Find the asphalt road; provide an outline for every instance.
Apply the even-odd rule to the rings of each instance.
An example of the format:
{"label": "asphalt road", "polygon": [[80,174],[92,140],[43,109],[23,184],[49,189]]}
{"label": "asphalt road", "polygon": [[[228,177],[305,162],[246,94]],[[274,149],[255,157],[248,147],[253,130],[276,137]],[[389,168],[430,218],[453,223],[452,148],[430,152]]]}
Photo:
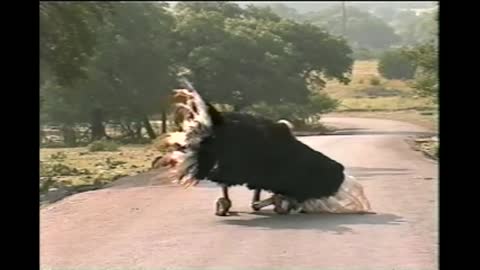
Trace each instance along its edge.
{"label": "asphalt road", "polygon": [[411,149],[406,142],[408,136],[423,134],[426,130],[410,124],[387,120],[352,118],[327,118],[323,120],[342,129],[337,136],[301,137],[302,141],[345,164],[349,172],[361,181],[376,215],[302,215],[278,216],[269,209],[253,214],[249,208],[252,192],[243,187],[233,188],[231,192],[233,216],[219,217],[214,215],[214,201],[222,194],[216,185],[207,183],[188,189],[164,183],[162,173],[154,172],[118,180],[111,188],[74,195],[41,210],[41,267],[96,269],[110,268],[181,269],[227,268],[232,269],[303,269],[307,268],[352,269],[437,269],[438,225],[438,164]]}

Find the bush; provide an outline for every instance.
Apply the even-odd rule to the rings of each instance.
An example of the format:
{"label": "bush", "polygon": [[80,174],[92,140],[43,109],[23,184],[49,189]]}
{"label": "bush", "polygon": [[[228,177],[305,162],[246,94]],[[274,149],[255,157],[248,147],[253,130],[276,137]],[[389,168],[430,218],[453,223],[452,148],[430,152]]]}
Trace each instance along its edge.
{"label": "bush", "polygon": [[250,106],[245,110],[252,114],[262,116],[276,121],[282,119],[287,119],[293,123],[295,127],[304,127],[318,122],[321,114],[330,112],[336,109],[339,104],[338,100],[332,98],[325,94],[321,93],[322,94],[314,94],[309,97],[309,102],[305,104],[285,103],[274,105],[269,105],[265,103],[258,103]]}
{"label": "bush", "polygon": [[119,145],[113,141],[105,140],[98,140],[100,141],[95,141],[88,145],[88,149],[90,152],[105,151],[118,151],[119,149]]}
{"label": "bush", "polygon": [[50,159],[57,160],[63,160],[67,158],[66,154],[63,152],[57,152],[59,153],[55,153],[50,155]]}
{"label": "bush", "polygon": [[328,113],[333,111],[340,105],[340,101],[336,100],[337,99],[332,98],[326,94],[322,93],[316,93],[318,94],[311,95],[309,99],[309,103],[307,107],[310,114],[321,114]]}
{"label": "bush", "polygon": [[372,77],[371,79],[370,77],[370,84],[374,86],[376,86],[380,85],[380,79],[376,77]]}
{"label": "bush", "polygon": [[438,102],[438,92],[439,88],[438,71],[438,46],[434,40],[426,43],[418,46],[410,50],[405,50],[405,54],[410,60],[415,62],[417,67],[416,73],[412,87],[416,90],[423,96],[432,97],[434,102]]}
{"label": "bush", "polygon": [[435,74],[420,71],[415,74],[415,79],[410,85],[416,92],[419,96],[426,97],[434,97],[433,101],[437,102],[438,100],[436,99],[438,92],[438,76]]}
{"label": "bush", "polygon": [[78,169],[70,167],[68,165],[60,163],[51,164],[45,163],[46,164],[42,163],[40,165],[40,176],[43,177],[67,176],[75,176],[84,173],[83,171],[79,171]]}
{"label": "bush", "polygon": [[413,79],[416,70],[416,66],[415,62],[410,59],[402,50],[396,50],[385,52],[380,58],[378,68],[378,72],[384,77],[388,79],[399,79],[404,80]]}

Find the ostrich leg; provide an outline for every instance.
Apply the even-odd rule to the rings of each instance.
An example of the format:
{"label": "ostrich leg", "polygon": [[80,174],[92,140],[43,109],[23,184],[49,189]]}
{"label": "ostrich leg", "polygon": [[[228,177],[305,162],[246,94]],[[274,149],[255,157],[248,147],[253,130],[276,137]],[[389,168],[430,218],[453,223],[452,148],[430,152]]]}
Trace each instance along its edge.
{"label": "ostrich leg", "polygon": [[260,206],[259,208],[258,202],[260,201],[261,189],[255,189],[254,192],[252,200],[251,206],[254,211],[258,211],[262,208]]}
{"label": "ostrich leg", "polygon": [[228,187],[224,185],[222,185],[222,193],[223,197],[218,198],[216,202],[216,210],[215,214],[218,216],[226,216],[228,213],[229,209],[230,209],[232,204],[228,194]]}

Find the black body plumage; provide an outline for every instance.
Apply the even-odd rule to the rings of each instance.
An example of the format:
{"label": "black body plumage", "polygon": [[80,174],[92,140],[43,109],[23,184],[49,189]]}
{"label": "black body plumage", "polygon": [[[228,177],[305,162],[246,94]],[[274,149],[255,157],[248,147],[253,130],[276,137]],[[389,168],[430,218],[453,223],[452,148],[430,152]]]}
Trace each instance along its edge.
{"label": "black body plumage", "polygon": [[[183,174],[190,174],[198,180],[207,179],[214,182],[228,186],[245,185],[250,189],[263,189],[292,198],[300,202],[314,198],[322,198],[335,195],[344,180],[344,166],[336,161],[302,143],[294,136],[286,125],[264,118],[243,113],[227,112],[220,112],[207,103],[208,115],[211,120],[211,126],[204,130],[200,143],[190,146],[191,154],[189,158],[189,166]],[[188,136],[200,136],[191,132]]]}

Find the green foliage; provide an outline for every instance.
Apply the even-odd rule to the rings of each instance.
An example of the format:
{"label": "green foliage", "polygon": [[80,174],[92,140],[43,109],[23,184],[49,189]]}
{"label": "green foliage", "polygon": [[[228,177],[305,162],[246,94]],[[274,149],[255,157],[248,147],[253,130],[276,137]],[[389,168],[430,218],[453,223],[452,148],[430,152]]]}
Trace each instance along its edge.
{"label": "green foliage", "polygon": [[50,159],[55,160],[63,160],[67,158],[66,154],[63,152],[57,152],[59,153],[55,153],[50,156]]}
{"label": "green foliage", "polygon": [[405,52],[411,61],[414,61],[418,68],[415,74],[415,79],[413,83],[412,82],[412,87],[417,90],[420,95],[432,97],[437,102],[439,84],[438,75],[438,47],[435,41],[430,41]]}
{"label": "green foliage", "polygon": [[[394,29],[381,19],[372,15],[366,11],[362,11],[353,7],[347,7],[346,37],[349,42],[355,48],[381,49],[385,49],[400,41],[400,37],[396,35]],[[342,9],[338,6],[333,7],[319,12],[313,12],[306,15],[306,20],[325,29],[330,33],[337,35],[342,35]]]}
{"label": "green foliage", "polygon": [[376,86],[380,85],[381,82],[379,78],[377,77],[374,77],[370,78],[370,85]]}
{"label": "green foliage", "polygon": [[114,169],[118,167],[120,165],[126,164],[126,162],[125,161],[115,160],[111,158],[107,158],[106,160],[106,164],[109,169]]}
{"label": "green foliage", "polygon": [[438,75],[435,73],[420,71],[416,73],[415,80],[412,84],[412,87],[417,90],[420,95],[422,96],[426,96],[437,97],[438,93]]}
{"label": "green foliage", "polygon": [[41,69],[48,68],[54,73],[61,85],[72,85],[76,80],[85,76],[84,67],[93,53],[96,42],[95,30],[103,24],[111,11],[111,3],[106,3],[94,2],[88,3],[66,2],[40,2],[40,49]]}
{"label": "green foliage", "polygon": [[323,93],[319,94],[310,95],[306,104],[285,103],[273,105],[269,105],[263,102],[254,104],[246,108],[245,111],[255,115],[263,116],[276,121],[283,119],[288,119],[296,125],[304,126],[308,120],[313,120],[315,122],[319,120],[321,114],[331,112],[336,109],[340,102],[337,100],[331,98],[327,95]]}
{"label": "green foliage", "polygon": [[436,20],[436,16],[437,12],[424,13],[418,16],[417,15],[405,12],[398,15],[401,16],[395,20],[393,24],[398,33],[402,39],[402,44],[410,46],[414,45],[418,45],[429,41],[432,37],[437,35],[438,31],[438,21]]}
{"label": "green foliage", "polygon": [[107,108],[110,116],[129,117],[138,120],[146,115],[160,112],[161,102],[166,94],[174,87],[174,75],[171,69],[174,60],[171,51],[174,46],[171,34],[171,30],[174,25],[173,17],[160,5],[152,3],[137,3],[133,4],[114,5],[115,16],[110,19],[110,24],[102,28],[97,52],[89,68],[89,79],[80,85],[84,92],[88,93],[92,106]]}
{"label": "green foliage", "polygon": [[332,112],[340,105],[340,101],[333,98],[324,93],[316,93],[318,94],[311,95],[309,98],[308,108],[311,114],[322,114]]}
{"label": "green foliage", "polygon": [[60,163],[49,164],[47,163],[41,163],[40,166],[40,176],[43,177],[67,176],[74,176],[83,174],[87,174],[86,173],[85,171],[80,171],[75,168],[70,167],[67,165]]}
{"label": "green foliage", "polygon": [[[176,79],[182,72],[211,102],[231,105],[237,110],[254,103],[263,102],[269,105],[282,104],[307,104],[312,91],[320,90],[325,84],[324,79],[336,79],[345,84],[349,82],[353,60],[350,56],[352,52],[346,41],[332,36],[316,26],[282,19],[270,9],[251,5],[243,9],[231,2],[179,2],[173,10],[166,9],[167,5],[159,2],[123,3],[42,3],[41,8],[40,66],[41,123],[60,125],[69,139],[65,144],[74,144],[80,140],[72,131],[79,126],[89,126],[90,140],[107,137],[104,126],[109,122],[122,123],[124,134],[129,134],[124,140],[130,142],[133,137],[139,138],[142,128],[148,127],[148,117],[168,110],[167,96],[176,85]],[[132,130],[131,123],[136,123]]]}
{"label": "green foliage", "polygon": [[393,50],[385,52],[380,58],[379,61],[378,70],[380,74],[384,77],[388,79],[400,79],[404,80],[413,78],[415,73],[416,67],[415,62],[410,59],[402,50]]}
{"label": "green foliage", "polygon": [[268,9],[249,6],[242,14],[228,14],[220,10],[225,4],[213,2],[199,9],[200,4],[184,3],[178,8],[176,32],[181,56],[180,63],[190,71],[189,76],[206,97],[215,102],[235,105],[238,109],[254,102],[265,102],[271,104],[277,104],[287,101],[296,103],[305,102],[309,93],[306,82],[307,78],[320,80],[320,74],[347,83],[353,60],[348,56],[351,52],[349,47],[344,42],[329,35],[312,25],[281,20]]}
{"label": "green foliage", "polygon": [[405,55],[416,64],[417,68],[414,82],[412,83],[412,87],[417,90],[420,95],[432,97],[434,102],[437,102],[439,84],[438,75],[438,57],[439,53],[438,48],[438,38],[436,34],[438,30],[438,8],[437,11],[431,14],[428,14],[431,25],[433,30],[430,33],[428,41],[426,41],[410,49],[404,51]]}
{"label": "green foliage", "polygon": [[[80,67],[82,76],[70,76],[69,83],[62,83],[66,77],[62,74],[51,72],[47,68],[43,74],[44,78],[41,82],[40,92],[42,97],[41,112],[43,124],[48,123],[58,124],[71,126],[75,124],[88,123],[93,127],[97,123],[102,124],[106,119],[125,120],[136,122],[146,122],[147,116],[161,111],[166,108],[165,97],[174,86],[175,74],[173,66],[174,60],[172,52],[175,46],[171,35],[174,27],[174,19],[162,3],[141,3],[129,4],[124,3],[108,5],[108,16],[103,16],[102,23],[85,29],[85,35],[95,36],[95,42],[89,43],[90,51],[83,53],[85,60]],[[89,19],[82,10],[97,7],[82,2],[76,10],[71,6],[60,6],[61,8],[68,7],[73,16]],[[50,58],[46,55],[41,55],[41,60],[46,63],[63,61],[62,59]],[[95,122],[92,116],[102,114],[102,118]],[[45,32],[51,35],[55,29],[46,28]],[[55,19],[62,14],[55,13],[50,15]],[[68,29],[61,28],[57,31],[68,32]],[[68,49],[59,49],[64,53]]]}
{"label": "green foliage", "polygon": [[119,149],[119,145],[113,141],[107,140],[98,140],[100,141],[95,141],[88,145],[88,149],[90,152],[107,151],[118,151]]}
{"label": "green foliage", "polygon": [[300,120],[304,118],[308,115],[305,108],[291,103],[285,103],[277,105],[269,105],[264,102],[260,102],[262,103],[257,103],[252,105],[245,109],[248,112],[252,114],[262,116],[271,119],[275,120],[286,119],[291,119]]}

